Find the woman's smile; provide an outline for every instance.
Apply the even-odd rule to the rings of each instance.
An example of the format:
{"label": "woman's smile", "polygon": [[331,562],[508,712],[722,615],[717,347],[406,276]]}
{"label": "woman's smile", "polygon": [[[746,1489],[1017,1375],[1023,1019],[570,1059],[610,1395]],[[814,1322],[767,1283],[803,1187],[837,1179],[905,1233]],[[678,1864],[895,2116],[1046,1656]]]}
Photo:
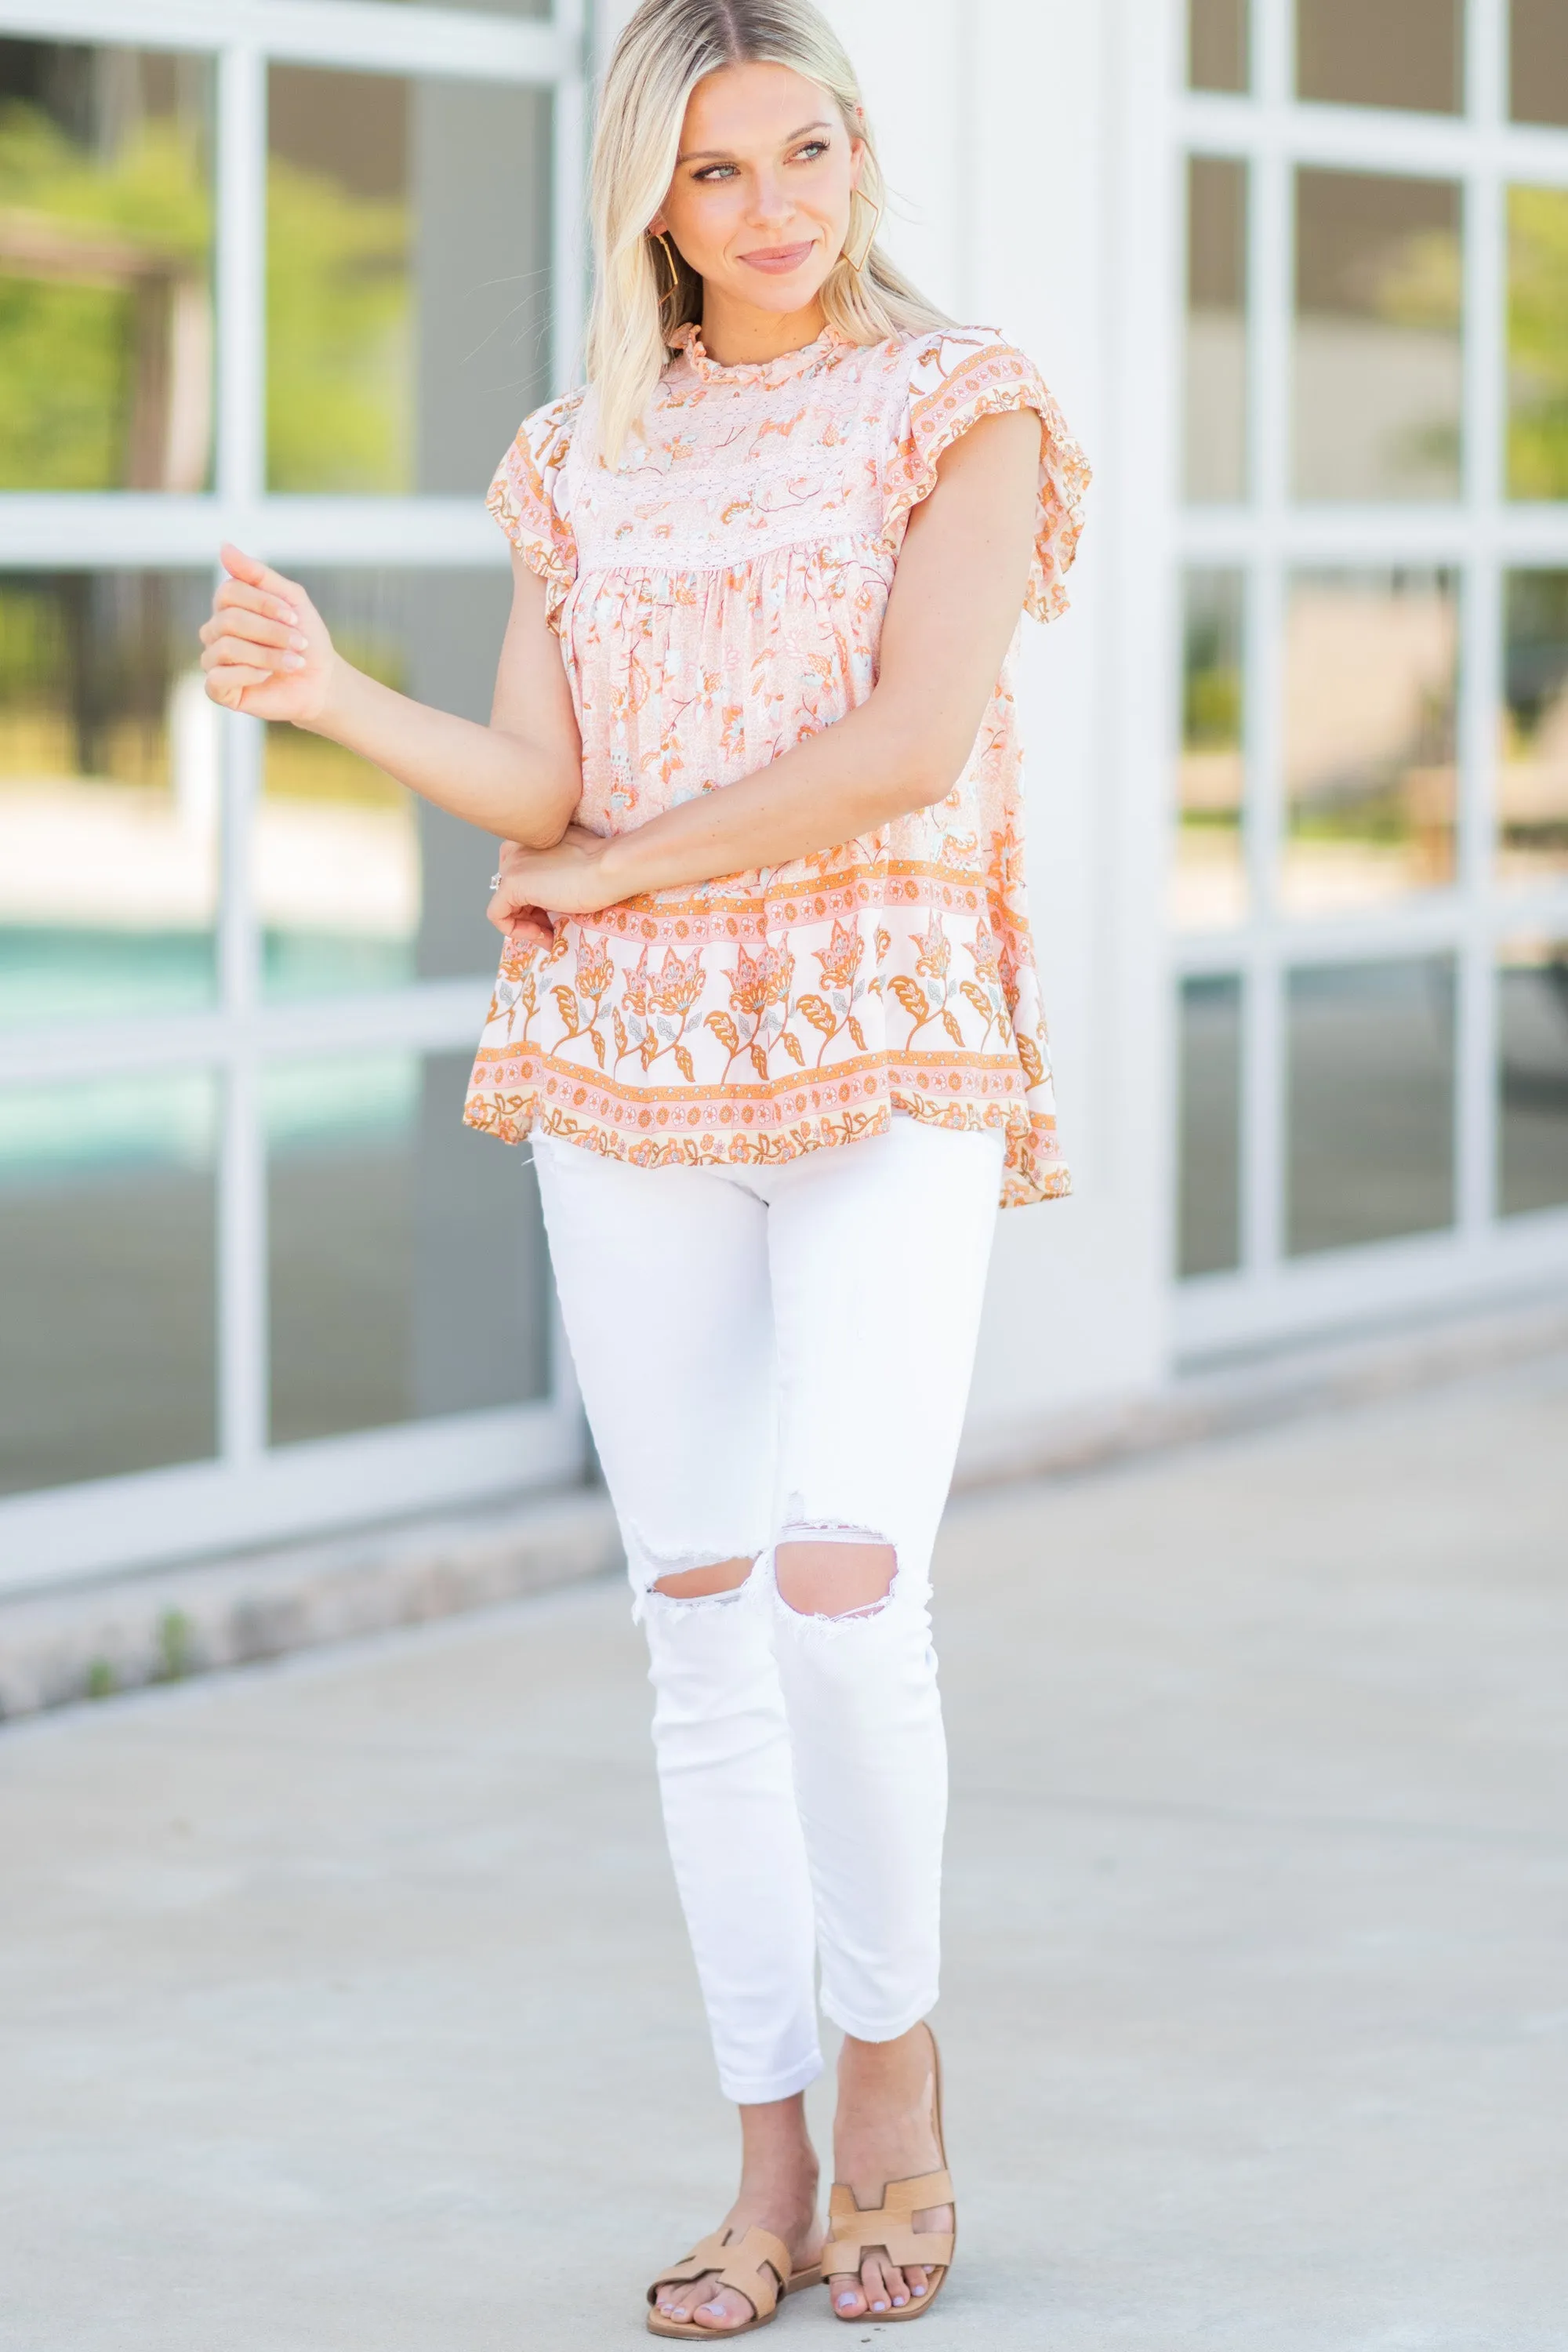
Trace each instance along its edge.
{"label": "woman's smile", "polygon": [[785,247],[760,248],[739,257],[750,267],[771,274],[786,275],[799,268],[815,249],[816,240],[811,240]]}

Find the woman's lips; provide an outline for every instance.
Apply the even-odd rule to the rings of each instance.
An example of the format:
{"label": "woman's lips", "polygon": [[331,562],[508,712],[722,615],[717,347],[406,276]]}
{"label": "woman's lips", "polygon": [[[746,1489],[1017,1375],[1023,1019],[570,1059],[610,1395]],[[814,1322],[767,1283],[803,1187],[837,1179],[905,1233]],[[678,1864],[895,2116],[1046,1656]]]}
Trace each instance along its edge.
{"label": "woman's lips", "polygon": [[787,274],[797,268],[814,249],[814,241],[784,247],[760,249],[740,257],[747,265],[772,274]]}

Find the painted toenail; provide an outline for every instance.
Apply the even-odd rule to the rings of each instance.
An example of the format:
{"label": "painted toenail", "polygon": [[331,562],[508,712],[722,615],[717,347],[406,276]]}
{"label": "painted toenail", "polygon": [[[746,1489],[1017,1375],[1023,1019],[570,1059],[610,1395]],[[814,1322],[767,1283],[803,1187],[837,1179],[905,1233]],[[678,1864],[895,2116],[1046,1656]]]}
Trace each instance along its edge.
{"label": "painted toenail", "polygon": [[908,2299],[907,2295],[901,2294],[896,2294],[893,2298],[893,2304],[895,2308],[902,2307]]}
{"label": "painted toenail", "polygon": [[871,2304],[871,2309],[878,2312],[885,2310],[888,2306],[884,2301],[877,2300]]}
{"label": "painted toenail", "polygon": [[856,2298],[853,2294],[846,2293],[838,2298],[838,2309],[843,2310],[854,2310]]}

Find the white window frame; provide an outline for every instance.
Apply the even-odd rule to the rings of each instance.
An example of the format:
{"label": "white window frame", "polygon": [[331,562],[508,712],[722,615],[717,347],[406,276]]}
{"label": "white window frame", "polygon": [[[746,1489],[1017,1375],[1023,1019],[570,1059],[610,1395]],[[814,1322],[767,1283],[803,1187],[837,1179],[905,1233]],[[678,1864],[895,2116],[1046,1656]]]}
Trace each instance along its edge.
{"label": "white window frame", "polygon": [[[259,1076],[273,1058],[359,1051],[441,1052],[472,1047],[489,1006],[486,981],[426,981],[379,993],[274,1005],[262,1001],[249,842],[260,780],[261,726],[231,717],[225,719],[224,845],[217,945],[220,992],[213,1010],[77,1031],[32,1029],[0,1034],[0,1087],[55,1080],[67,1059],[76,1078],[177,1071],[214,1075],[222,1100],[217,1170],[217,1452],[213,1460],[0,1499],[0,1592],[374,1520],[576,1475],[586,1458],[582,1415],[558,1325],[551,1332],[552,1383],[543,1402],[276,1448],[267,1445],[266,1169]],[[553,106],[552,389],[577,379],[585,285],[584,198],[588,91],[586,0],[557,0],[548,22],[367,0],[0,0],[0,35],[206,54],[216,76],[216,249],[217,384],[214,492],[198,496],[121,493],[0,494],[0,561],[9,569],[209,566],[224,537],[258,549],[280,565],[509,568],[508,550],[477,499],[268,496],[264,477],[266,72],[273,61],[548,89]]]}
{"label": "white window frame", "polygon": [[[1295,0],[1252,0],[1252,95],[1176,92],[1168,185],[1179,216],[1192,154],[1242,160],[1248,165],[1248,499],[1228,507],[1176,504],[1178,567],[1233,567],[1245,580],[1246,846],[1252,918],[1238,927],[1172,935],[1173,992],[1187,976],[1237,974],[1243,984],[1241,1267],[1175,1283],[1174,1328],[1178,1356],[1186,1360],[1568,1277],[1568,1210],[1500,1219],[1496,1207],[1496,950],[1509,936],[1537,931],[1568,939],[1568,879],[1530,889],[1500,887],[1493,866],[1493,825],[1504,572],[1519,566],[1568,567],[1568,503],[1528,505],[1504,498],[1506,189],[1512,184],[1568,187],[1568,133],[1508,121],[1509,0],[1467,0],[1466,113],[1447,118],[1298,100],[1293,94]],[[1291,919],[1278,908],[1285,586],[1298,567],[1451,566],[1460,581],[1459,859],[1455,887],[1346,919]],[[1464,466],[1460,497],[1445,504],[1294,504],[1291,497],[1294,173],[1303,164],[1448,179],[1463,189],[1466,301],[1463,325]],[[1292,1259],[1284,1255],[1286,976],[1290,968],[1450,952],[1458,982],[1455,1085],[1456,1223],[1445,1231]],[[1173,767],[1181,720],[1173,713]]]}

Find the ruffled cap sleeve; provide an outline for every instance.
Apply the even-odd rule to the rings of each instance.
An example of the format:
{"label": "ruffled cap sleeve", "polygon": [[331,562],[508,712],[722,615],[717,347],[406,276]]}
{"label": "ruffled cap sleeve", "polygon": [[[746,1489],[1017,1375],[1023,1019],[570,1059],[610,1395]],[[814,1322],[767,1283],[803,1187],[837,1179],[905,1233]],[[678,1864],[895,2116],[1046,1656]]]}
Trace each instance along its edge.
{"label": "ruffled cap sleeve", "polygon": [[577,572],[577,549],[565,501],[565,469],[583,395],[576,391],[536,411],[524,421],[491,480],[486,506],[529,566],[546,583],[548,620],[553,627]]}
{"label": "ruffled cap sleeve", "polygon": [[936,487],[938,461],[945,450],[982,416],[1030,408],[1042,423],[1034,562],[1026,597],[1026,610],[1044,623],[1068,608],[1064,578],[1073,561],[1081,527],[1081,501],[1091,474],[1081,451],[1068,432],[1061,412],[1027,356],[987,329],[955,330],[931,334],[915,346],[905,406],[887,477],[885,543],[896,554],[911,510]]}

